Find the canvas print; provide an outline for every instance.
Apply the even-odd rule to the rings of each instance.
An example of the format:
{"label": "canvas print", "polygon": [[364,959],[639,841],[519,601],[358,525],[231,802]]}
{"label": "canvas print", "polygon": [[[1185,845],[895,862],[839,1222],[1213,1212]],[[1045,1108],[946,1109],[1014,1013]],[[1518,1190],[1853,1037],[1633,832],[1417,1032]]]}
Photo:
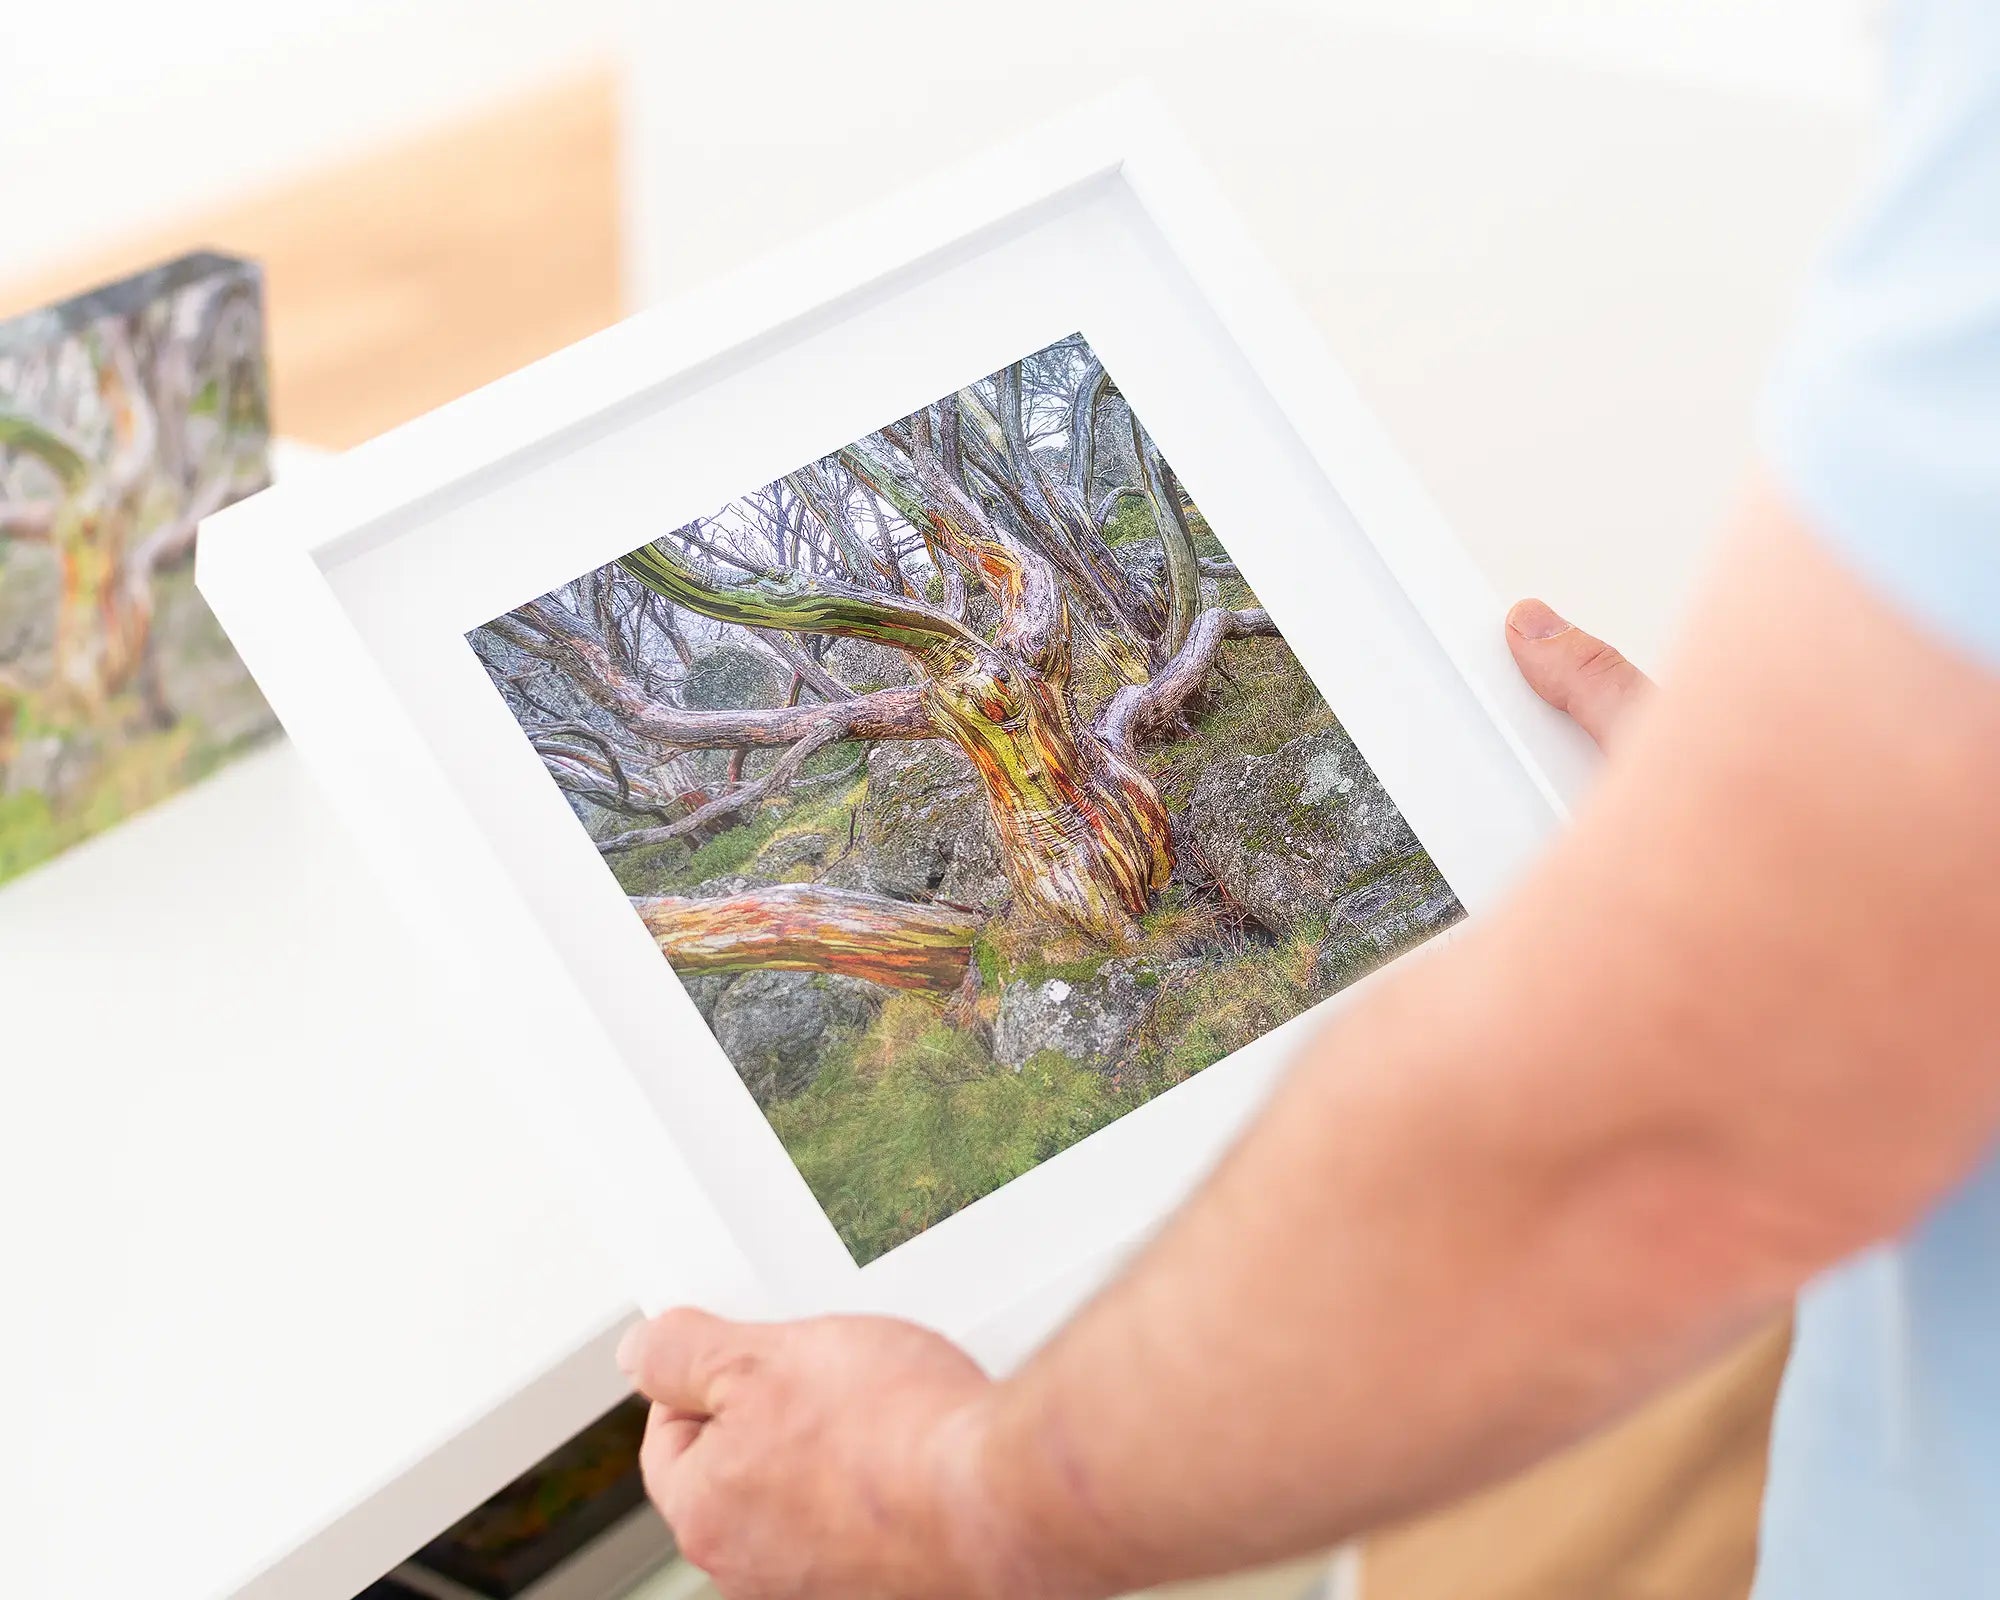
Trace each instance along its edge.
{"label": "canvas print", "polygon": [[276,722],[193,586],[194,534],[199,519],[267,483],[269,432],[260,274],[250,263],[204,253],[178,260],[72,300],[0,323],[0,882],[194,781],[275,730]]}
{"label": "canvas print", "polygon": [[1456,897],[1231,560],[1229,552],[1082,335],[1069,336],[943,398],[474,630],[470,645],[857,1262],[872,1259],[1221,1059],[1463,915]]}
{"label": "canvas print", "polygon": [[421,1549],[410,1565],[440,1575],[485,1600],[515,1600],[646,1500],[638,1460],[649,1407],[637,1398],[622,1401]]}

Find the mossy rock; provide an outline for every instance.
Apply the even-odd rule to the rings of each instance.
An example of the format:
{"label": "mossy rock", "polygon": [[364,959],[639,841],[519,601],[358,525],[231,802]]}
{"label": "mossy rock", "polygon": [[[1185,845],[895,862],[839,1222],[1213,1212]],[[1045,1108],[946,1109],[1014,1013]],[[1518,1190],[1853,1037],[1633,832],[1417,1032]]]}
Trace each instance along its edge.
{"label": "mossy rock", "polygon": [[870,692],[884,688],[911,685],[919,681],[919,674],[912,659],[907,653],[873,641],[854,638],[841,638],[827,652],[822,664],[835,680],[859,692]]}
{"label": "mossy rock", "polygon": [[790,686],[779,666],[767,656],[744,645],[723,642],[701,653],[685,670],[680,690],[683,703],[694,709],[731,710],[767,708],[781,704]]}
{"label": "mossy rock", "polygon": [[[1336,726],[1292,739],[1267,755],[1225,756],[1206,769],[1195,784],[1185,816],[1175,819],[1229,902],[1272,932],[1289,933],[1308,919],[1330,922],[1338,905],[1378,875],[1407,869],[1442,883],[1405,818],[1344,729]],[[1432,922],[1459,913],[1447,886],[1442,897],[1417,897]],[[1348,919],[1365,931],[1387,902],[1352,900]]]}
{"label": "mossy rock", "polygon": [[681,838],[618,853],[606,857],[620,886],[628,896],[657,896],[684,892],[691,851],[690,846]]}
{"label": "mossy rock", "polygon": [[994,908],[1006,900],[1009,890],[983,787],[963,751],[943,740],[878,742],[869,753],[867,786],[854,827],[855,845],[820,880],[834,886],[860,888],[891,897]]}
{"label": "mossy rock", "polygon": [[1002,991],[993,1037],[994,1060],[1018,1070],[1047,1050],[1101,1074],[1110,1074],[1132,1055],[1134,1039],[1154,1007],[1158,985],[1157,975],[1147,982],[1148,968],[1129,960],[1106,960],[1089,977],[1074,981],[1058,977],[1013,981]]}
{"label": "mossy rock", "polygon": [[1453,890],[1427,856],[1419,855],[1395,862],[1351,885],[1333,904],[1328,931],[1315,956],[1313,985],[1320,994],[1334,993],[1465,917],[1464,911]]}
{"label": "mossy rock", "polygon": [[731,1063],[760,1106],[766,1108],[797,1095],[811,1085],[830,1052],[868,1026],[886,997],[886,990],[854,978],[812,972],[756,971],[743,974],[719,993],[708,1012],[711,1028]]}

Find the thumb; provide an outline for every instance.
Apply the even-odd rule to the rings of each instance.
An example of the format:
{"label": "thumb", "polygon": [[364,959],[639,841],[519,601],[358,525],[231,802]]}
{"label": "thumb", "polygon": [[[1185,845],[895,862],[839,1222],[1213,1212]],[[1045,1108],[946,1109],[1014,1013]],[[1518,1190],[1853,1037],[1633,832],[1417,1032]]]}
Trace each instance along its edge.
{"label": "thumb", "polygon": [[757,1326],[732,1322],[698,1309],[683,1307],[669,1310],[648,1322],[634,1323],[622,1336],[616,1351],[616,1362],[637,1392],[681,1417],[699,1419],[712,1415],[720,1400],[719,1390],[732,1373],[741,1373],[753,1359],[763,1331]]}
{"label": "thumb", "polygon": [[1615,648],[1569,623],[1538,599],[1518,602],[1507,615],[1507,642],[1525,679],[1546,702],[1570,715],[1601,747],[1607,749],[1634,706],[1653,688],[1650,681]]}

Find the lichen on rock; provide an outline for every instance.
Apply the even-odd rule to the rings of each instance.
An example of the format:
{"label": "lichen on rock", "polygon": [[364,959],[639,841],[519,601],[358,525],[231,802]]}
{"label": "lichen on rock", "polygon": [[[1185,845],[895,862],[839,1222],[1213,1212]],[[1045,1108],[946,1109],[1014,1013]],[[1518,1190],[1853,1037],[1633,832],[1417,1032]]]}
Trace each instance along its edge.
{"label": "lichen on rock", "polygon": [[1158,992],[1156,975],[1142,962],[1115,959],[1104,962],[1092,977],[1074,980],[1058,977],[1012,981],[1002,990],[993,1035],[994,1060],[1017,1071],[1036,1054],[1048,1049],[1102,1074],[1113,1070],[1130,1055],[1132,1040],[1151,1012]]}

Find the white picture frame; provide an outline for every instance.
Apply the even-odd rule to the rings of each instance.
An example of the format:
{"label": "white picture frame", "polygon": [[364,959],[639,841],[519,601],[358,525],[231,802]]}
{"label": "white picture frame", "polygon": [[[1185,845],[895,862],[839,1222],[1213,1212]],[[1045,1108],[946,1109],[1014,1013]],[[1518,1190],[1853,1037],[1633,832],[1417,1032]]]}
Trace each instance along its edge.
{"label": "white picture frame", "polygon": [[1503,642],[1500,607],[1409,471],[1154,101],[1136,92],[1109,99],[671,306],[643,314],[357,449],[295,486],[282,485],[204,524],[197,581],[296,741],[471,1005],[502,1013],[519,1048],[497,1066],[537,1110],[645,1310],[690,1300],[750,1315],[848,1307],[910,1315],[1006,1359],[1184,1196],[1258,1104],[1295,1044],[1336,997],[857,1269],[486,679],[463,636],[493,616],[1075,329],[1083,331],[1228,544],[1231,554],[1474,918],[1497,899],[1560,823],[1591,762],[1582,739],[1520,683]]}

